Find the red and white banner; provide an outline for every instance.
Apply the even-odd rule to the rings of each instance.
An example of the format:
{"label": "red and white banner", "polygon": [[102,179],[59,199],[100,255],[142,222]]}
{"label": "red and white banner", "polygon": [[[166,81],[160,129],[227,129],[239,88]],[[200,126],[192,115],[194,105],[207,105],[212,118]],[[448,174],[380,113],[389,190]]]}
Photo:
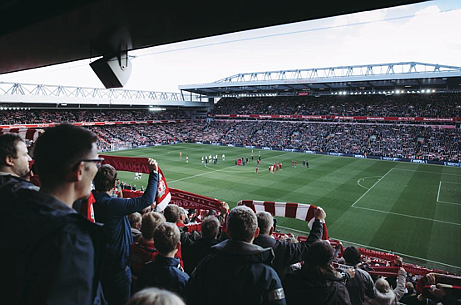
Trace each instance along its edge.
{"label": "red and white banner", "polygon": [[[313,224],[315,220],[314,213],[317,208],[316,206],[296,203],[278,202],[263,201],[249,200],[242,200],[237,203],[237,205],[245,205],[249,207],[256,213],[263,211],[269,212],[271,215],[276,216],[299,219],[308,222],[309,229],[312,229]],[[324,224],[323,229],[322,239],[327,240],[329,239],[326,224]]]}
{"label": "red and white banner", "polygon": [[4,128],[0,129],[0,135],[8,133],[15,133],[20,134],[18,135],[24,139],[33,140],[35,141],[38,138],[39,134],[39,133],[38,129],[17,128],[16,128]]}
{"label": "red and white banner", "polygon": [[[110,164],[117,170],[132,172],[143,173],[149,174],[148,158],[131,157],[126,157],[107,155],[100,155],[100,157],[104,158],[104,164]],[[159,174],[159,179],[157,193],[156,192],[157,211],[162,211],[167,206],[171,199],[171,195],[165,178],[160,168],[158,168]],[[130,193],[127,197],[136,193]],[[124,192],[124,198],[125,196],[125,190]]]}
{"label": "red and white banner", "polygon": [[171,196],[171,203],[182,207],[186,209],[194,209],[213,210],[220,211],[221,207],[223,206],[223,202],[216,199],[184,191],[178,189],[170,188]]}

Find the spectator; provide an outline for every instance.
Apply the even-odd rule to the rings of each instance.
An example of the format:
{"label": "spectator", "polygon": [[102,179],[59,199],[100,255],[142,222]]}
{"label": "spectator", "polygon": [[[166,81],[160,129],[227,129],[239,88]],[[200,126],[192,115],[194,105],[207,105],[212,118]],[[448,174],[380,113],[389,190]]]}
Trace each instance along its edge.
{"label": "spectator", "polygon": [[[1,285],[2,299],[3,304],[105,304],[99,281],[103,243],[101,227],[90,222],[71,208],[74,201],[89,197],[91,189],[91,182],[97,171],[97,166],[103,160],[97,156],[96,135],[80,127],[63,124],[49,129],[37,140],[35,148],[35,163],[40,176],[41,190],[20,189],[17,193],[17,200],[8,203],[1,222],[3,226],[1,241],[2,256],[6,263],[3,272],[8,275],[8,280]],[[27,160],[25,153],[21,158]]]}
{"label": "spectator", "polygon": [[180,233],[178,228],[175,224],[169,223],[162,223],[157,228],[154,233],[155,246],[159,252],[154,261],[146,263],[142,269],[138,279],[138,289],[142,289],[146,287],[155,287],[169,290],[183,296],[185,293],[185,288],[190,276],[182,271],[179,260],[174,257],[180,246]]}
{"label": "spectator", "polygon": [[365,304],[372,305],[397,305],[400,299],[403,295],[405,291],[405,280],[406,274],[405,270],[401,267],[398,273],[397,280],[397,287],[392,290],[387,280],[383,278],[377,279],[375,283],[376,289],[376,297],[373,299],[365,298]]}
{"label": "spectator", "polygon": [[198,264],[206,255],[211,253],[211,247],[219,243],[219,240],[217,240],[220,225],[219,221],[216,217],[212,216],[208,216],[202,221],[201,225],[201,229],[202,237],[196,240],[187,250],[184,254],[184,260],[185,272],[190,275],[195,268]]}
{"label": "spectator", "polygon": [[29,172],[29,162],[31,159],[24,141],[18,134],[5,134],[0,136],[0,193],[6,203],[7,201],[5,196],[14,194],[19,188],[28,188],[38,190],[35,186],[24,178],[28,178]]}
{"label": "spectator", "polygon": [[133,241],[136,242],[138,242],[142,235],[141,231],[140,231],[142,224],[142,217],[141,213],[137,212],[134,212],[128,216],[129,224],[130,222],[131,232],[133,237]]}
{"label": "spectator", "polygon": [[316,240],[310,247],[306,255],[304,263],[301,269],[295,271],[287,274],[283,283],[286,295],[287,304],[300,304],[309,300],[309,303],[318,305],[327,304],[351,304],[349,294],[344,283],[344,278],[340,276],[331,265],[333,257],[333,249],[327,240]]}
{"label": "spectator", "polygon": [[[158,252],[155,247],[154,242],[154,231],[158,226],[166,221],[164,216],[158,212],[146,213],[148,214],[143,215],[141,228],[142,236],[139,241],[131,244],[129,250],[129,264],[131,268],[132,274],[132,278],[135,279],[139,276],[140,271],[146,262],[153,261]],[[136,287],[136,285],[132,285],[132,287]]]}
{"label": "spectator", "polygon": [[96,221],[104,224],[104,230],[106,234],[107,242],[107,252],[105,256],[105,266],[102,277],[102,282],[105,294],[108,300],[111,305],[120,304],[125,304],[131,296],[131,271],[128,264],[129,258],[129,245],[133,243],[133,239],[127,215],[140,210],[154,203],[158,182],[158,166],[156,161],[152,159],[148,159],[148,167],[150,173],[146,190],[142,197],[134,198],[117,198],[111,197],[111,192],[115,187],[117,175],[115,168],[107,164],[103,165],[98,171],[94,179],[95,189],[93,193],[95,199],[94,208],[95,217]]}
{"label": "spectator", "polygon": [[322,208],[318,207],[314,214],[315,218],[312,229],[306,242],[300,243],[293,243],[286,241],[280,241],[271,237],[274,229],[273,225],[274,223],[272,215],[267,212],[260,212],[256,214],[258,219],[258,225],[260,232],[258,237],[256,237],[253,243],[264,248],[272,248],[275,256],[273,263],[273,267],[281,279],[282,280],[289,271],[291,265],[302,261],[305,253],[311,244],[322,237],[323,229],[323,225],[326,215]]}
{"label": "spectator", "polygon": [[343,257],[345,260],[346,265],[351,266],[355,269],[355,276],[351,279],[346,282],[346,287],[349,293],[351,302],[352,305],[363,305],[364,301],[364,297],[366,293],[368,298],[373,299],[376,297],[376,291],[374,283],[369,273],[362,269],[357,266],[361,261],[361,255],[358,249],[353,246],[349,246],[344,250]]}
{"label": "spectator", "polygon": [[140,291],[133,295],[129,301],[126,305],[185,305],[181,298],[174,294],[166,290],[155,288],[147,288]]}
{"label": "spectator", "polygon": [[239,206],[230,211],[227,221],[227,232],[230,238],[212,247],[214,252],[203,259],[192,274],[187,290],[187,304],[192,305],[199,304],[203,305],[220,303],[221,304],[285,304],[284,292],[278,275],[270,265],[273,258],[273,250],[265,249],[251,243],[259,233],[256,216],[252,210],[245,206]]}

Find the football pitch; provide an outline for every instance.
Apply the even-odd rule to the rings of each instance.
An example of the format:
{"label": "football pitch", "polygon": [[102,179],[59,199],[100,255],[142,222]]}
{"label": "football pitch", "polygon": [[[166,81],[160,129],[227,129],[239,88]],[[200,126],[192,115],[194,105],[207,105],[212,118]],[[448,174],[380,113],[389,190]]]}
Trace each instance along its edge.
{"label": "football pitch", "polygon": [[[239,200],[254,200],[292,202],[315,205],[324,208],[327,214],[326,222],[330,238],[341,240],[345,246],[352,244],[382,251],[391,251],[403,257],[404,261],[461,274],[461,168],[377,160],[254,149],[254,161],[250,160],[252,149],[232,147],[195,144],[177,144],[102,153],[123,156],[156,158],[170,187],[226,201],[232,209]],[[285,232],[292,232],[296,235],[306,236],[310,233],[306,223],[295,219],[278,217],[278,228]],[[147,184],[147,175],[143,175],[142,180],[134,180],[134,173],[119,172],[119,179],[138,186]],[[201,157],[218,154],[218,164],[202,164]],[[269,174],[268,167],[275,162],[283,163],[283,169]],[[235,166],[235,159],[249,157],[249,163],[244,166]],[[259,172],[255,174],[256,160],[261,152]],[[309,162],[308,168],[302,166],[303,159]],[[292,160],[297,160],[297,167],[292,167]],[[221,160],[225,153],[225,161]]]}

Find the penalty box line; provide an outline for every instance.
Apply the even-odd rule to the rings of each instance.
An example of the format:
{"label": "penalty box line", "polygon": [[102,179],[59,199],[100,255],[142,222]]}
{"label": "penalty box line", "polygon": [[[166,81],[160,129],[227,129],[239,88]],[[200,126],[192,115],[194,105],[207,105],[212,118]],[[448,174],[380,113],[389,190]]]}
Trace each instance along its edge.
{"label": "penalty box line", "polygon": [[[461,205],[460,203],[456,203],[452,202],[444,201],[439,200],[440,196],[440,194],[442,183],[444,181],[440,181],[439,184],[437,195],[437,201],[438,203],[442,203],[456,205],[460,206]],[[445,182],[447,185],[447,183],[450,184],[456,184],[461,185],[460,183]]]}

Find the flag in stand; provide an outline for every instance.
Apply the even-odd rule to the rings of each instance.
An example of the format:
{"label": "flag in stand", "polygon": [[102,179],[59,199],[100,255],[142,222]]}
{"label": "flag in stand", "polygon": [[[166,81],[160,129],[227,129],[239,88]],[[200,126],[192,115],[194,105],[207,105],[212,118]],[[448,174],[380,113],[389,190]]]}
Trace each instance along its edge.
{"label": "flag in stand", "polygon": [[[113,166],[116,170],[120,170],[132,172],[143,173],[150,174],[148,166],[148,158],[129,157],[125,157],[108,155],[100,155],[100,157],[104,158],[104,164],[109,164]],[[156,197],[157,207],[157,211],[161,213],[171,200],[171,195],[164,176],[160,168],[158,168],[159,175],[159,179],[157,192]]]}
{"label": "flag in stand", "polygon": [[[272,216],[279,216],[283,217],[301,219],[299,220],[307,221],[310,229],[312,229],[312,226],[315,220],[314,213],[317,208],[316,206],[296,203],[278,202],[259,201],[253,200],[242,200],[237,203],[237,205],[245,205],[251,208],[256,213],[263,211],[269,212]],[[329,239],[326,224],[324,224],[323,229],[322,239],[327,240]]]}
{"label": "flag in stand", "polygon": [[158,168],[159,177],[158,188],[156,196],[156,203],[157,201],[156,211],[159,212],[163,211],[170,201],[171,199],[171,194],[166,182],[164,175],[160,168]]}

